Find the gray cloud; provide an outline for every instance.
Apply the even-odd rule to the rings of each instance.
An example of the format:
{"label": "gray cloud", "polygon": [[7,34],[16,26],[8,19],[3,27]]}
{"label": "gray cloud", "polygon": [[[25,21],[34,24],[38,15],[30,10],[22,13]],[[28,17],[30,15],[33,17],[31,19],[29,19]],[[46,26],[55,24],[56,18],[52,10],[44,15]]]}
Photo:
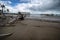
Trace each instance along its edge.
{"label": "gray cloud", "polygon": [[[60,11],[60,0],[20,0],[20,2],[23,2],[23,3],[19,3],[16,6],[13,7],[11,7],[11,5],[6,2],[5,1],[3,2],[4,4],[7,4],[8,7],[12,11],[13,9],[15,10],[16,9],[16,11],[14,11],[15,13],[16,11],[30,11],[30,12],[59,12]],[[26,4],[25,2],[27,2]],[[2,3],[2,2],[0,1]],[[14,8],[16,8],[14,9]]]}
{"label": "gray cloud", "polygon": [[41,3],[42,1],[42,6],[39,2],[39,6],[37,3],[38,6],[34,5],[28,9],[35,11],[45,11],[49,10],[52,11],[50,10],[60,11],[60,0],[45,0],[47,1],[43,0],[40,0]]}

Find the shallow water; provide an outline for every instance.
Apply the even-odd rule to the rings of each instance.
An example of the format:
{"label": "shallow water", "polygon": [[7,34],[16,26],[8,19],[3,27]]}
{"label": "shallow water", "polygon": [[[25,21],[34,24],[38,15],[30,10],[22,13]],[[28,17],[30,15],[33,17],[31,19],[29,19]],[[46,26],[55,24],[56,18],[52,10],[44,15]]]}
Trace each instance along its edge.
{"label": "shallow water", "polygon": [[60,17],[54,16],[50,16],[38,15],[30,15],[30,17],[26,17],[26,18],[37,19],[49,20],[52,21],[60,21]]}

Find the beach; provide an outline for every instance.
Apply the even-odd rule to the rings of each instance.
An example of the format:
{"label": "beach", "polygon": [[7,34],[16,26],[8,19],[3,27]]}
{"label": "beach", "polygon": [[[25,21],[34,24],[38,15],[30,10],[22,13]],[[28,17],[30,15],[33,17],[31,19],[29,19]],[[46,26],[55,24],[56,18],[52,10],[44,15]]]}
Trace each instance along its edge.
{"label": "beach", "polygon": [[54,0],[56,1],[52,0],[0,0],[0,40],[60,40],[60,0]]}
{"label": "beach", "polygon": [[[14,33],[13,34],[9,36],[4,38],[3,40],[60,40],[60,23],[51,22],[47,22],[34,20],[31,20],[27,19],[29,20],[26,19],[22,21],[17,21],[17,23],[13,24],[17,26],[14,27]],[[13,30],[12,29],[12,31],[13,31]]]}

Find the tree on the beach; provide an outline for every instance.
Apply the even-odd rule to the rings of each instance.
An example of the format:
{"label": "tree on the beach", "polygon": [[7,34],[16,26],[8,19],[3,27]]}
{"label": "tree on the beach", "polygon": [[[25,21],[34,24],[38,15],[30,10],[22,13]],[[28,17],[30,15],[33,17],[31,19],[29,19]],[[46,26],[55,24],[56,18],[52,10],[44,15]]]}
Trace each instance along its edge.
{"label": "tree on the beach", "polygon": [[21,13],[22,12],[18,12],[18,17]]}
{"label": "tree on the beach", "polygon": [[2,14],[3,12],[4,7],[5,9],[5,5],[1,5],[2,9]]}
{"label": "tree on the beach", "polygon": [[7,12],[9,12],[9,9],[7,9]]}
{"label": "tree on the beach", "polygon": [[23,14],[20,12],[18,12],[19,16],[19,19],[24,20]]}

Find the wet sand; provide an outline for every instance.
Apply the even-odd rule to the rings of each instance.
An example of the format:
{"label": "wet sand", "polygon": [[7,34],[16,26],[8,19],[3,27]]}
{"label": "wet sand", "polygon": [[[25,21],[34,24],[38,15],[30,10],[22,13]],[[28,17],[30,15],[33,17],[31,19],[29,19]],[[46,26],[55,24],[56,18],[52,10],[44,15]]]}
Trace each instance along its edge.
{"label": "wet sand", "polygon": [[46,22],[33,20],[22,20],[24,21],[19,21],[15,24],[13,24],[17,26],[14,27],[14,33],[12,35],[5,38],[2,40],[60,40],[60,23],[58,23]]}

